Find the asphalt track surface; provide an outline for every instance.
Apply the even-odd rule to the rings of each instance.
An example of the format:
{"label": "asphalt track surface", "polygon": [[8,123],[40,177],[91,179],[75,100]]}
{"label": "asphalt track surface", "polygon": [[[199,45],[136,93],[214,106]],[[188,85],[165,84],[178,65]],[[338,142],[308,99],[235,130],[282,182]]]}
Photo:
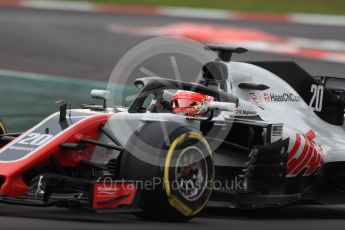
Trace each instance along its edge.
{"label": "asphalt track surface", "polygon": [[[24,9],[0,9],[0,68],[64,76],[72,78],[104,81],[109,75],[117,61],[126,51],[148,37],[116,33],[110,33],[105,29],[108,24],[117,23],[128,25],[157,26],[178,21],[187,21],[185,19],[151,16],[139,16],[119,14],[99,14],[53,11],[44,11]],[[175,223],[147,222],[141,220],[130,214],[103,214],[71,212],[63,209],[53,208],[34,208],[0,205],[0,229],[113,229],[214,229],[340,229],[344,229],[345,223],[345,206],[295,206],[248,211],[225,209],[208,209],[199,217],[188,223],[179,224]],[[194,21],[259,28],[266,31],[285,36],[294,36],[325,39],[345,40],[345,28],[318,26],[255,22],[246,22],[214,20],[195,20]],[[248,60],[295,60],[313,74],[321,75],[325,74],[343,77],[345,68],[343,64],[325,62],[267,54],[251,52],[235,59]]]}
{"label": "asphalt track surface", "polygon": [[[278,35],[322,39],[328,39],[345,40],[345,32],[344,27],[334,27],[258,22],[247,22],[224,20],[210,20],[175,18],[155,16],[141,16],[118,14],[86,13],[78,12],[66,12],[47,10],[43,11],[24,9],[0,9],[0,68],[19,70],[86,79],[93,79],[103,81],[108,77],[118,60],[131,48],[142,41],[151,37],[145,36],[135,36],[122,33],[114,33],[107,31],[107,27],[113,24],[129,26],[161,26],[176,22],[191,22],[208,23],[249,28],[254,28]],[[236,57],[235,60],[295,60],[309,72],[315,75],[330,75],[342,77],[344,73],[344,65],[335,63],[318,61],[284,56],[251,52]]]}
{"label": "asphalt track surface", "polygon": [[168,230],[172,229],[187,230],[231,229],[240,230],[252,229],[261,230],[277,230],[288,229],[295,230],[299,229],[304,230],[313,229],[343,229],[344,223],[345,208],[339,206],[333,207],[326,207],[304,206],[267,209],[263,210],[242,211],[228,209],[212,210],[207,210],[198,217],[187,223],[174,223],[152,222],[144,221],[139,219],[133,215],[127,214],[99,214],[91,213],[71,212],[55,208],[36,208],[5,206],[0,206],[1,210],[0,212],[1,228],[5,230],[30,229],[40,230],[41,229],[58,230],[62,229],[99,230],[122,229],[126,230],[135,229]]}

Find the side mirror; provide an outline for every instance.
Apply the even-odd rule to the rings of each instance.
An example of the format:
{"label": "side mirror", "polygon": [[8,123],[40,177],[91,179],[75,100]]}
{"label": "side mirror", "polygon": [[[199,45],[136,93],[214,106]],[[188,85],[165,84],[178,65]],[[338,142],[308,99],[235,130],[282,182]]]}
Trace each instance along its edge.
{"label": "side mirror", "polygon": [[106,108],[106,100],[110,99],[110,93],[111,95],[110,91],[104,90],[97,90],[95,89],[91,91],[91,96],[92,98],[101,99],[103,100],[103,108]]}
{"label": "side mirror", "polygon": [[110,92],[106,90],[97,90],[95,89],[91,91],[91,97],[94,98],[107,100],[110,99]]}
{"label": "side mirror", "polygon": [[236,104],[227,102],[223,102],[213,101],[211,103],[210,101],[208,108],[209,106],[209,110],[213,110],[228,111],[230,112],[235,110],[236,108]]}

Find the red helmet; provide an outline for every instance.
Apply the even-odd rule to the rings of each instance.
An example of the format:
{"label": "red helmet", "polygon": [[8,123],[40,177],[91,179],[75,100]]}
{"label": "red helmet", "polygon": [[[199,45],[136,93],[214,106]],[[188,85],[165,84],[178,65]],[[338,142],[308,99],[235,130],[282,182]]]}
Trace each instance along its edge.
{"label": "red helmet", "polygon": [[203,110],[203,106],[205,102],[209,102],[213,100],[213,98],[209,96],[202,94],[189,91],[178,91],[174,94],[173,99],[173,111],[176,113],[182,113],[187,115],[188,116],[192,116],[203,115],[201,114],[208,112],[206,111],[201,111]]}

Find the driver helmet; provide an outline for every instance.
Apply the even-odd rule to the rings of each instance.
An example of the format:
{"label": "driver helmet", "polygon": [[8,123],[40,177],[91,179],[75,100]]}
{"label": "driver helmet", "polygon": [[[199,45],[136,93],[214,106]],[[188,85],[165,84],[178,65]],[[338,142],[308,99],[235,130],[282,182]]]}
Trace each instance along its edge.
{"label": "driver helmet", "polygon": [[187,116],[191,116],[194,117],[200,115],[205,115],[208,111],[207,106],[207,102],[213,101],[213,97],[208,96],[203,94],[190,91],[186,91],[178,90],[173,96],[173,109],[174,113],[179,114],[183,114]]}

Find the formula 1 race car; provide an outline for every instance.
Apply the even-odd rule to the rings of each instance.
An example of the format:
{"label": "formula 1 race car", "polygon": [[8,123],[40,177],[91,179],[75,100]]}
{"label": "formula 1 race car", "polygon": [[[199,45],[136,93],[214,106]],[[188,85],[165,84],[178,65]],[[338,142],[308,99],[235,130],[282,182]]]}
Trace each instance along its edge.
{"label": "formula 1 race car", "polygon": [[[345,134],[343,123],[345,103],[343,81],[337,78],[311,76],[294,62],[257,62],[247,63],[230,61],[232,54],[246,52],[243,48],[234,49],[220,46],[207,46],[211,50],[218,53],[218,59],[203,65],[203,80],[198,84],[154,77],[137,79],[134,84],[141,90],[129,108],[108,108],[104,105],[83,105],[82,109],[67,109],[66,103],[60,107],[60,111],[51,115],[29,130],[22,133],[4,133],[4,126],[0,125],[3,133],[0,137],[0,203],[41,207],[52,206],[101,211],[121,211],[132,212],[144,218],[174,221],[184,221],[192,218],[206,207],[259,208],[290,204],[328,204],[345,202]],[[93,90],[91,96],[107,101],[111,93],[103,90]]]}

